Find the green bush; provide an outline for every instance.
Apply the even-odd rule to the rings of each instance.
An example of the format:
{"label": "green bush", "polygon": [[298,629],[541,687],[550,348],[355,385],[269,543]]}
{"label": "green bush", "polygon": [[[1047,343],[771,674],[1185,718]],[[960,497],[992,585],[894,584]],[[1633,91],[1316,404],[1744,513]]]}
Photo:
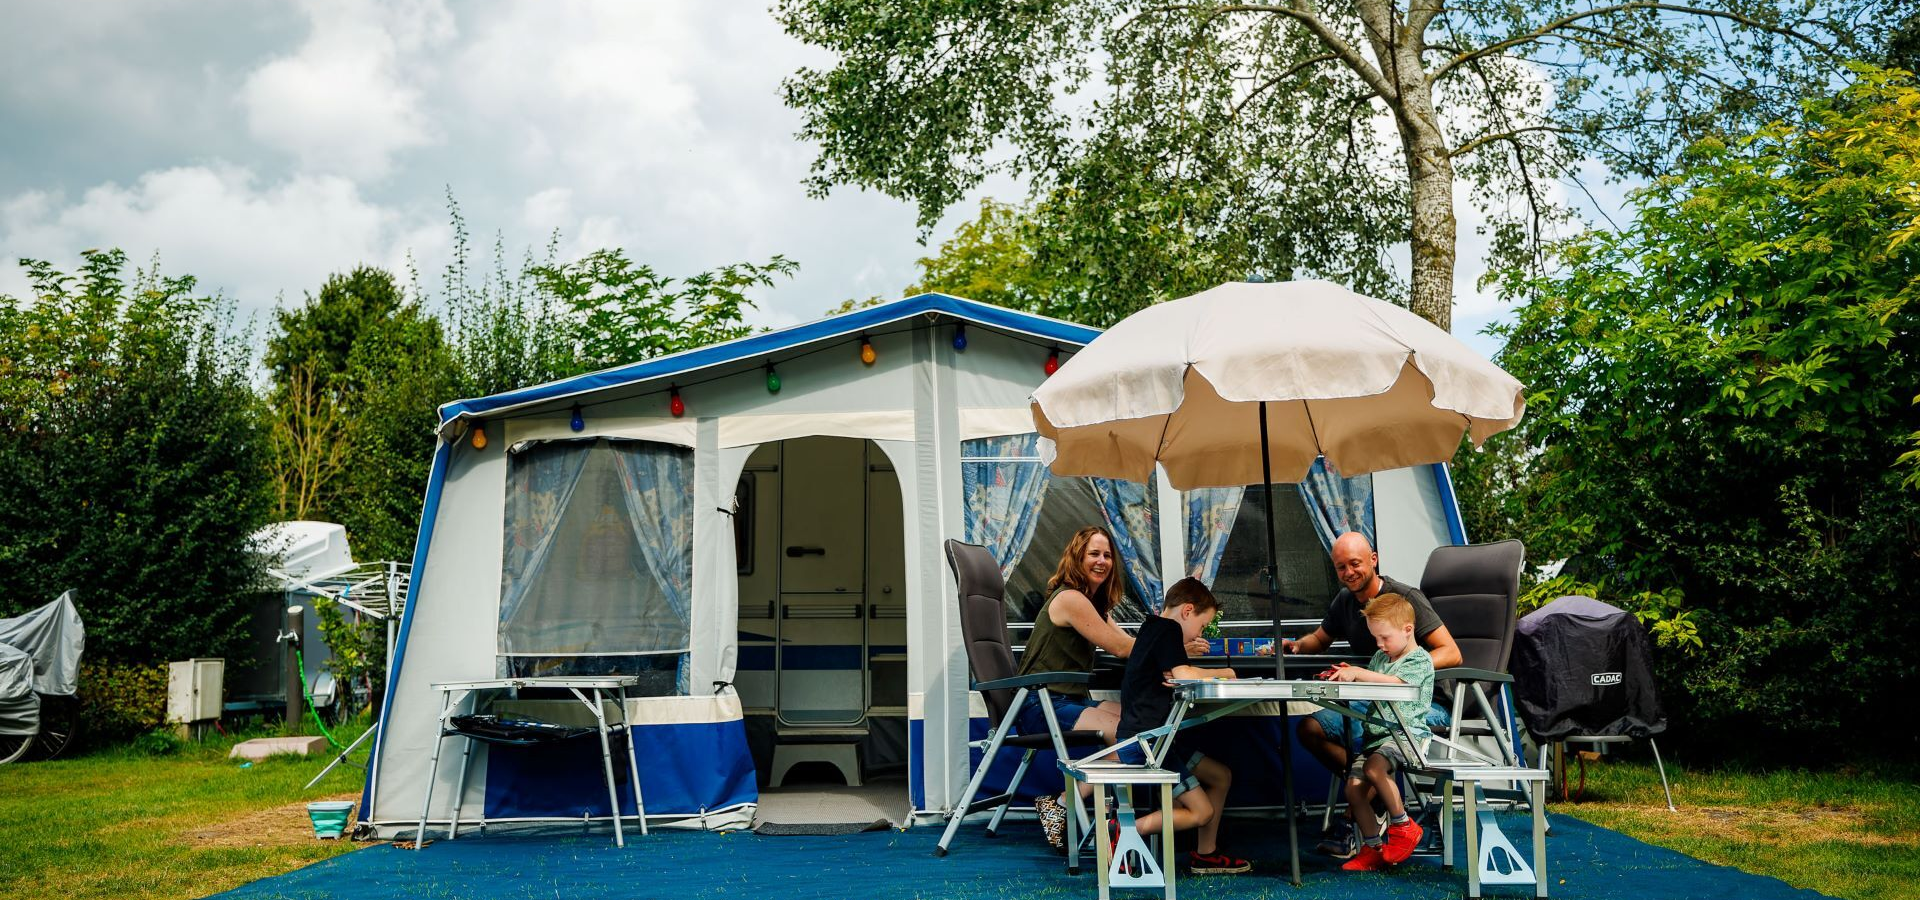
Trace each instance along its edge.
{"label": "green bush", "polygon": [[141,665],[89,662],[81,666],[78,693],[80,704],[79,739],[95,746],[125,741],[161,728],[164,724],[167,687],[167,667],[164,663]]}
{"label": "green bush", "polygon": [[136,752],[149,756],[168,756],[176,754],[185,747],[185,741],[172,731],[162,729],[147,732],[138,736],[132,743],[132,747]]}

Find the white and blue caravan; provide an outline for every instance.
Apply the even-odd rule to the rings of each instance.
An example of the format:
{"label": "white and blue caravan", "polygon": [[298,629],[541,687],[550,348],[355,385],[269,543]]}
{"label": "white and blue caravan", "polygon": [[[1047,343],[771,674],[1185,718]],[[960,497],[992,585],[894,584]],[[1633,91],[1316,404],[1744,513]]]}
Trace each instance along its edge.
{"label": "white and blue caravan", "polygon": [[[1114,531],[1128,574],[1127,619],[1154,605],[1165,573],[1201,575],[1223,599],[1231,634],[1270,634],[1274,618],[1316,619],[1335,589],[1325,544],[1347,528],[1374,534],[1386,574],[1416,582],[1433,547],[1464,541],[1443,466],[1276,487],[1271,516],[1258,490],[1178,492],[1165,485],[1051,476],[1039,457],[1028,398],[1052,368],[1098,335],[1092,328],[930,293],[807,324],[540,386],[444,406],[411,585],[361,810],[362,819],[384,837],[410,832],[421,816],[441,699],[432,684],[523,675],[633,675],[641,684],[630,704],[647,817],[651,824],[734,829],[752,821],[761,789],[807,766],[810,777],[897,788],[898,821],[942,812],[958,799],[975,762],[967,741],[985,730],[984,709],[970,690],[952,582],[939,548],[951,536],[990,547],[1007,573],[1010,623],[1030,623],[1068,533],[1098,522]],[[476,744],[460,801],[462,822],[578,821],[610,816],[595,741],[530,748]],[[452,815],[460,766],[440,765],[427,818],[443,827]],[[524,713],[560,722],[580,704],[528,696],[501,702]],[[1279,596],[1265,589],[1265,524],[1270,517],[1281,539]],[[635,810],[622,783],[622,815]]]}

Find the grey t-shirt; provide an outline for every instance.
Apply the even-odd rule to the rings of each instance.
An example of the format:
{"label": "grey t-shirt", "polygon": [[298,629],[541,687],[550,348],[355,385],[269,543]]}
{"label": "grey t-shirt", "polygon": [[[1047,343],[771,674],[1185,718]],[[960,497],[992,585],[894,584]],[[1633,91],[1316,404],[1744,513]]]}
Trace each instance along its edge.
{"label": "grey t-shirt", "polygon": [[[1333,600],[1320,626],[1334,640],[1347,640],[1354,655],[1370,655],[1379,649],[1367,627],[1364,608],[1351,591],[1343,587]],[[1416,588],[1381,575],[1382,586],[1379,594],[1396,593],[1406,598],[1415,610],[1415,636],[1424,648],[1426,638],[1443,624],[1427,598]]]}

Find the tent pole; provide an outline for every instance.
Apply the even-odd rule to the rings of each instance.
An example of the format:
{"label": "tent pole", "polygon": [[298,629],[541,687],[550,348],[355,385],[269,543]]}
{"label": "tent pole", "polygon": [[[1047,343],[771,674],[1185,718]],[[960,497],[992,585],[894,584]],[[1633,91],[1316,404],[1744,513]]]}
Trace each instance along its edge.
{"label": "tent pole", "polygon": [[[1259,420],[1267,544],[1269,552],[1267,572],[1268,597],[1274,605],[1276,678],[1285,679],[1284,647],[1281,642],[1277,569],[1277,551],[1266,401],[1259,403]],[[1289,716],[1283,716],[1281,750],[1283,790],[1286,809],[1289,841],[1291,883],[1296,887],[1301,884],[1298,849],[1297,812],[1293,780],[1293,761],[1292,722]]]}

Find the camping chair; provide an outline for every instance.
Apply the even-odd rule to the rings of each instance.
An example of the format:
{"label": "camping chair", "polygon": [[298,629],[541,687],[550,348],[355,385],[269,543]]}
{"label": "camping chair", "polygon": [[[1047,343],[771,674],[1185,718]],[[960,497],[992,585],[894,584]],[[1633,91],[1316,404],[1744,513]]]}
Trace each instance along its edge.
{"label": "camping chair", "polygon": [[[1447,760],[1476,758],[1489,764],[1518,765],[1509,667],[1514,641],[1520,569],[1524,563],[1524,545],[1516,539],[1490,543],[1439,547],[1431,553],[1420,586],[1461,650],[1462,666],[1436,671],[1436,693],[1451,693],[1451,725],[1437,747]],[[1487,689],[1490,684],[1502,699],[1498,707],[1490,701]],[[1495,746],[1490,750],[1483,746],[1489,741]]]}
{"label": "camping chair", "polygon": [[[992,838],[1013,800],[1037,750],[1050,749],[1063,761],[1068,760],[1068,746],[1105,746],[1104,737],[1097,731],[1062,731],[1053,716],[1047,684],[1064,682],[1089,683],[1090,673],[1050,672],[1018,676],[1005,619],[1004,582],[999,565],[985,548],[950,539],[945,542],[946,555],[956,581],[963,638],[970,668],[972,688],[982,693],[993,727],[987,738],[969,743],[969,749],[983,748],[983,756],[959,802],[953,807],[934,856],[945,856],[963,818],[975,812],[995,808],[985,833]],[[1002,746],[1024,749],[1021,760],[1004,793],[985,799],[974,799]],[[1018,734],[1016,722],[1021,707],[1035,693],[1046,714],[1047,734]],[[1087,820],[1076,790],[1067,791],[1073,811],[1085,830]]]}
{"label": "camping chair", "polygon": [[[1484,544],[1437,547],[1430,555],[1420,587],[1462,651],[1462,666],[1435,671],[1436,700],[1450,693],[1451,728],[1437,731],[1428,749],[1429,761],[1518,766],[1512,735],[1511,676],[1507,674],[1513,645],[1520,568],[1524,559],[1524,547],[1517,539]],[[1342,779],[1336,773],[1322,827],[1330,822]],[[1492,703],[1485,688],[1491,683],[1503,700],[1497,707]],[[1424,808],[1427,791],[1423,790],[1408,797]],[[1491,752],[1479,745],[1489,741],[1495,745]]]}

